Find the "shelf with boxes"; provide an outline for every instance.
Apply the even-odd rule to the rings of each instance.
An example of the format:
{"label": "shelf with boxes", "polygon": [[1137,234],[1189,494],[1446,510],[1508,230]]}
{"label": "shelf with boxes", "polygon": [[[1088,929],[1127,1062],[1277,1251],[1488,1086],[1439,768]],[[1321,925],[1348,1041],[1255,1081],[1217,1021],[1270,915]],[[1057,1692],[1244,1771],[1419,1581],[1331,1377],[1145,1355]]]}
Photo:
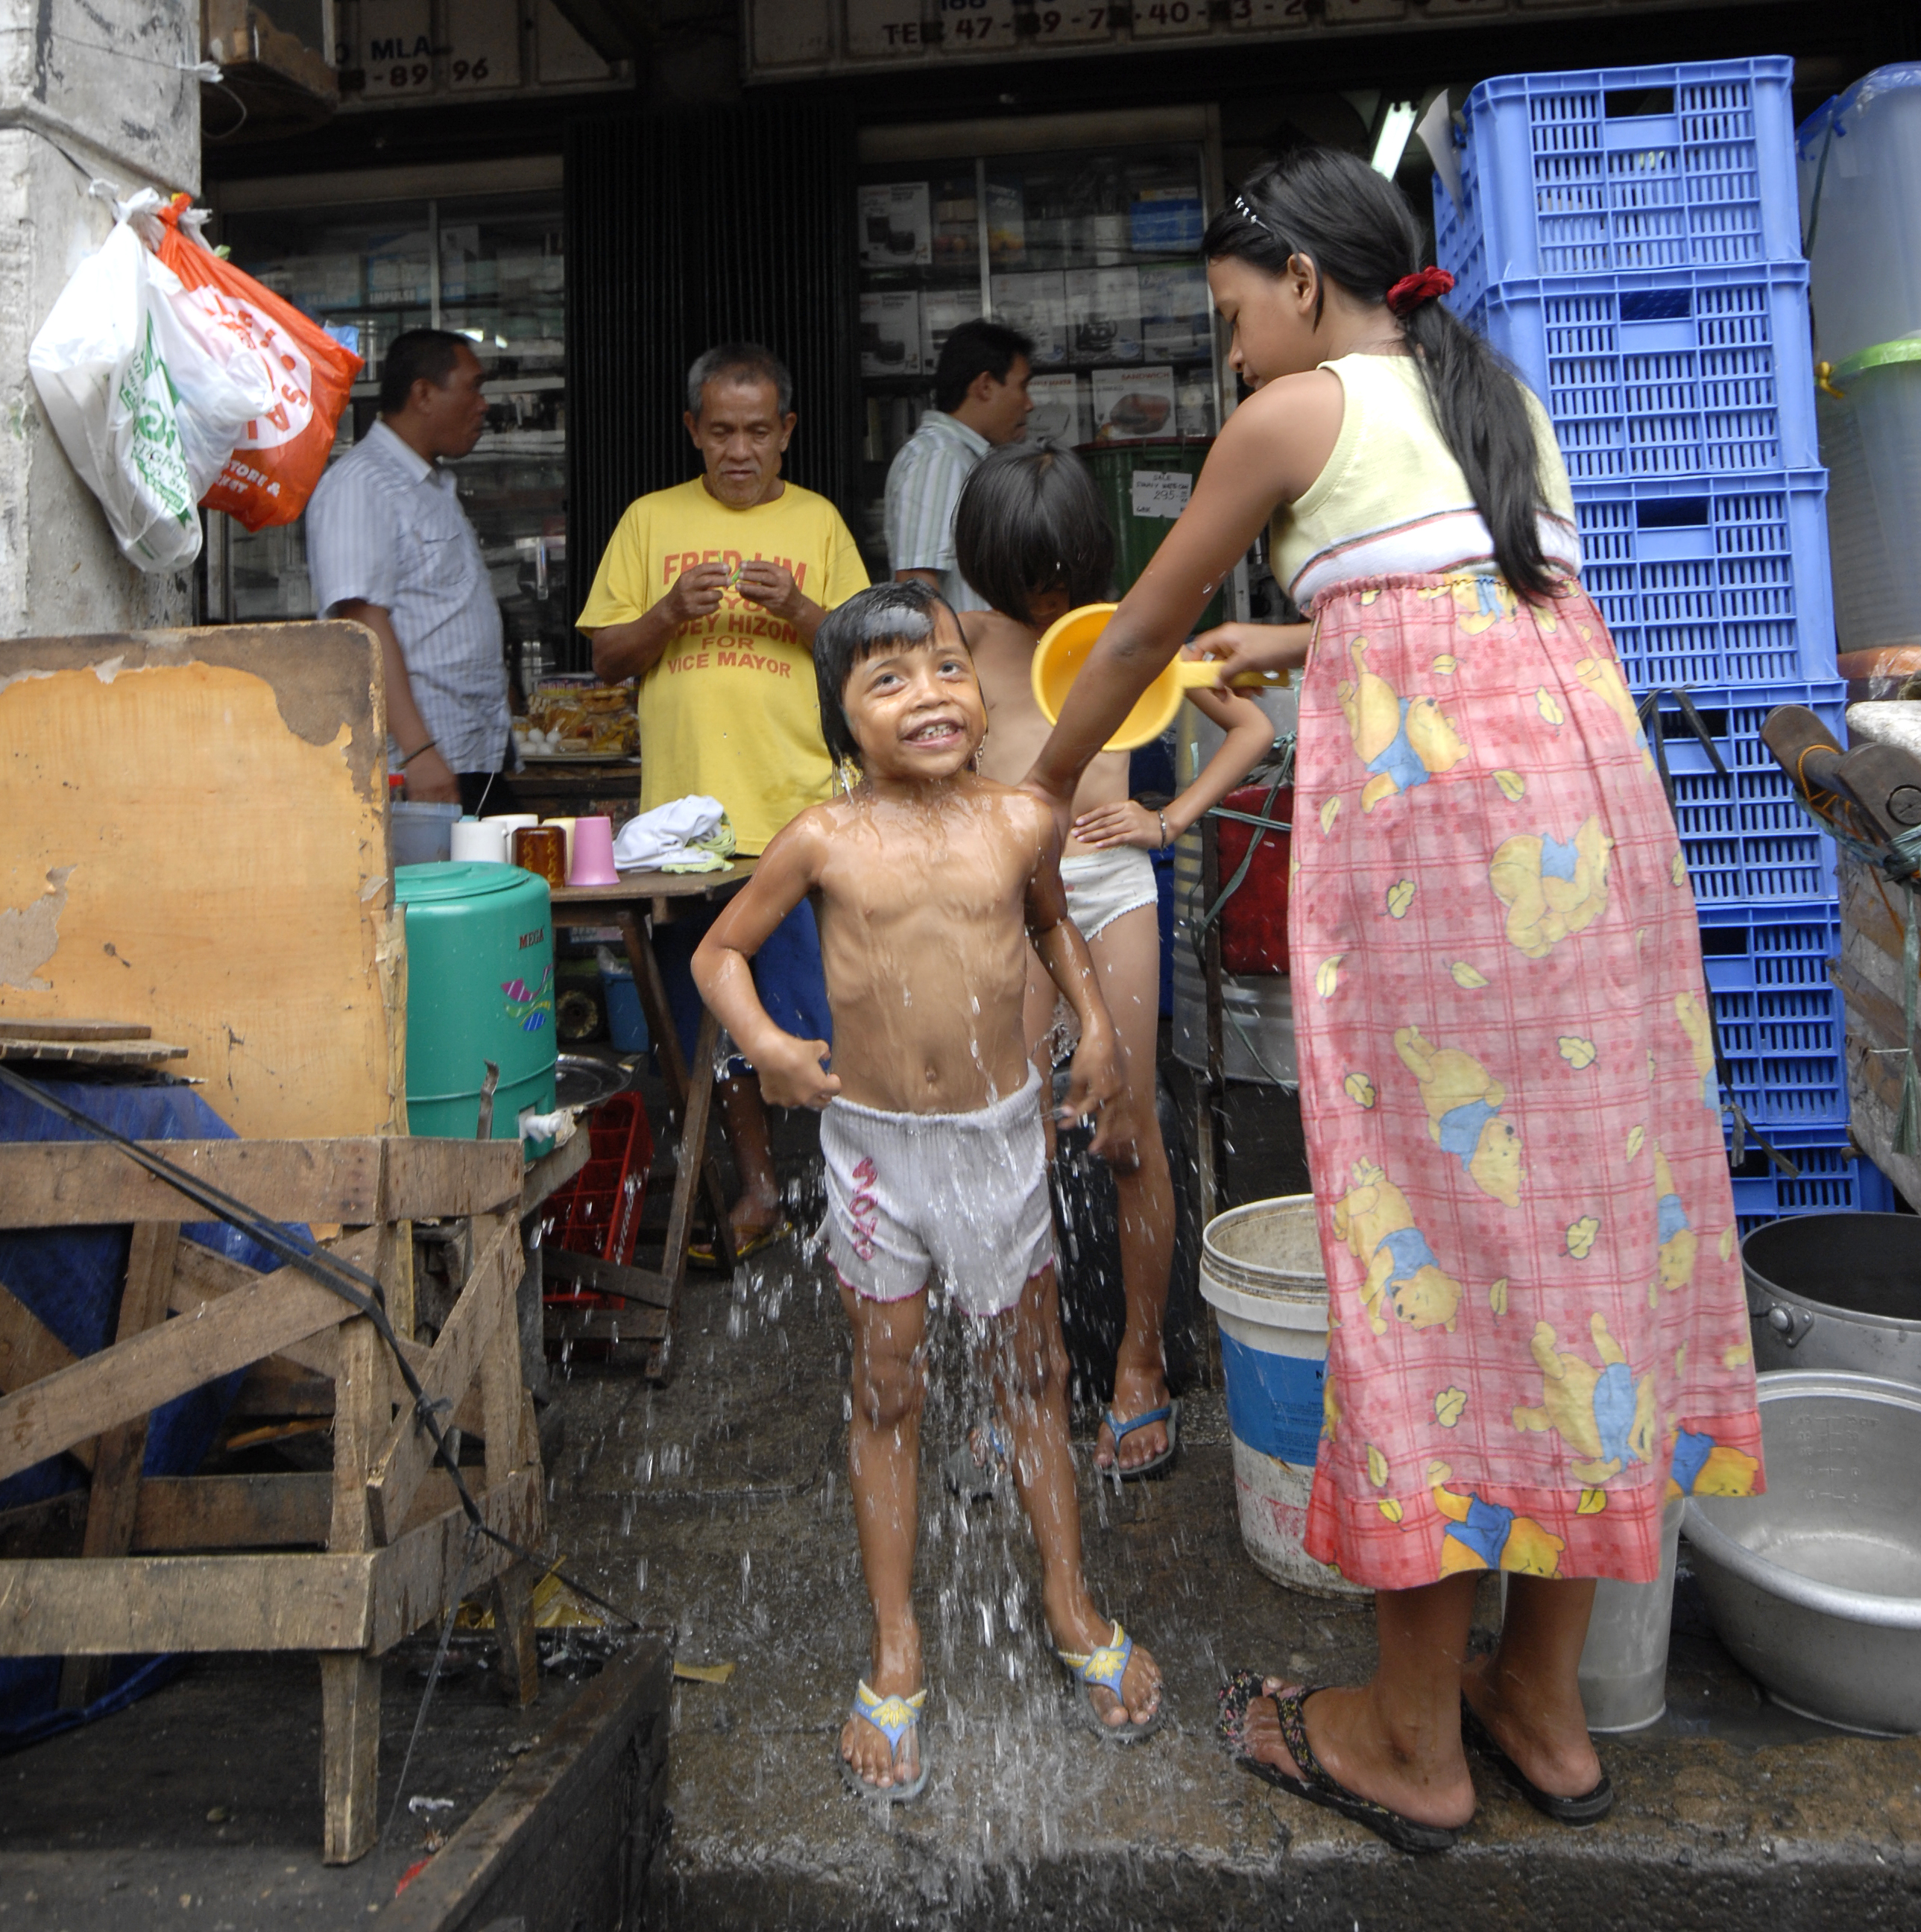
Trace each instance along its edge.
{"label": "shelf with boxes", "polygon": [[1218,413],[1214,329],[1200,247],[1205,217],[1203,150],[1193,141],[1165,141],[1005,154],[869,162],[857,190],[860,281],[857,322],[866,414],[863,542],[871,567],[881,567],[882,495],[887,467],[934,401],[934,377],[942,349],[956,326],[981,316],[1013,327],[1033,342],[1028,437],[1068,446],[1212,436]]}

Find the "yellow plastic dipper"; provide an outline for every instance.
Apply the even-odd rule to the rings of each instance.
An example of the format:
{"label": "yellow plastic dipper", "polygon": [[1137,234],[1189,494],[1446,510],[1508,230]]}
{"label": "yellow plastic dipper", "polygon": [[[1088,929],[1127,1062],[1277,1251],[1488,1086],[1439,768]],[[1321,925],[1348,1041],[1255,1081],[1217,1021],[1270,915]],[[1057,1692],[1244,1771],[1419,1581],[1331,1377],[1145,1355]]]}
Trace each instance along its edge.
{"label": "yellow plastic dipper", "polygon": [[[1050,724],[1058,722],[1060,710],[1088,655],[1117,607],[1114,603],[1097,603],[1071,610],[1049,627],[1037,644],[1031,662],[1031,688],[1037,705]],[[1159,737],[1174,721],[1187,690],[1216,686],[1219,668],[1215,663],[1176,657],[1151,683],[1104,748],[1109,751],[1132,751]],[[1233,682],[1238,688],[1287,688],[1291,675],[1284,671],[1244,675]]]}

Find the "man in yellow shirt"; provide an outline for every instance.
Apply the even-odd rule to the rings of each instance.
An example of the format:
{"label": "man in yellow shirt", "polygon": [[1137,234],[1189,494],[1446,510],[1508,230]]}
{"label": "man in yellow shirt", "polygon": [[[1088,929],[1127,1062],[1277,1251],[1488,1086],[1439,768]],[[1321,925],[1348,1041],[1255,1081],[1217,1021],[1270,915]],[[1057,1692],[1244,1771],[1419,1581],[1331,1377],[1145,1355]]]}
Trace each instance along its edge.
{"label": "man in yellow shirt", "polygon": [[[756,856],[794,815],[830,794],[833,771],[821,731],[812,642],[825,613],[869,584],[853,538],[830,501],[781,478],[781,462],[796,424],[788,370],[768,350],[744,343],[710,350],[689,370],[685,424],[704,465],[699,478],[637,499],[616,527],[576,625],[592,639],[595,671],[608,683],[638,676],[643,811],[692,794],[716,797],[726,810],[742,854]],[[832,1038],[812,911],[803,902],[756,958],[755,981],[777,1024],[803,1038]],[[732,1212],[735,1238],[743,1252],[780,1228],[783,1219],[758,1088],[738,1060],[722,1086],[722,1102],[740,1172],[741,1196]],[[683,1050],[691,1055],[701,1010],[689,962],[713,913],[661,926],[655,941]]]}

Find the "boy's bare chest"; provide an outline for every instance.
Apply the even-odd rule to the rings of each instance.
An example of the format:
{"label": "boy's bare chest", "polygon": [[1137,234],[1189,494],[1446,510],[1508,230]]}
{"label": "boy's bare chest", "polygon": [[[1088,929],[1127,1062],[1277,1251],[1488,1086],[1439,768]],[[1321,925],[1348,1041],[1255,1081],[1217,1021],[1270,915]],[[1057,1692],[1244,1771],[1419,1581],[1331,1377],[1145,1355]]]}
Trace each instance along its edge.
{"label": "boy's bare chest", "polygon": [[899,850],[885,866],[861,868],[860,876],[836,879],[830,872],[821,882],[830,908],[869,928],[923,927],[936,932],[944,927],[974,926],[998,919],[1021,920],[1031,864],[1007,852],[920,847]]}

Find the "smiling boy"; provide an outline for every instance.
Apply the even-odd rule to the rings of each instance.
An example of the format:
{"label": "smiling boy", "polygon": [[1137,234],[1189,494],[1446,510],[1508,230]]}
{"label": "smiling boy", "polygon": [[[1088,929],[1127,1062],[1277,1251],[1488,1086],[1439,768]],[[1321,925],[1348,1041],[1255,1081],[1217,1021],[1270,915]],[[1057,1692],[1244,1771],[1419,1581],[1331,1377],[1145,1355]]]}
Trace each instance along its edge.
{"label": "smiling boy", "polygon": [[[1082,1685],[1075,1708],[1109,1742],[1136,1742],[1159,1723],[1160,1675],[1151,1658],[1094,1609],[1082,1572],[1037,1075],[1028,1058],[1022,1021],[1029,939],[1082,1026],[1066,1112],[1097,1120],[1096,1150],[1132,1137],[1116,1039],[1084,942],[1066,916],[1052,818],[1026,794],[974,771],[986,713],[954,613],[930,587],[908,581],[860,593],[829,616],[815,642],[823,729],[830,749],[863,774],[850,794],[805,812],[769,845],[754,876],[710,928],[693,962],[703,996],[756,1066],[770,1100],[820,1110],[828,1185],[827,1243],[854,1336],[849,1470],[875,1624],[871,1670],[840,1737],[844,1774],[857,1789],[899,1801],[924,1789],[927,1767],[918,1732],[926,1692],[911,1588],[929,1276],[934,1270],[977,1329],[1011,1444],[1016,1486],[1040,1550],[1043,1611],[1058,1657]],[[769,1019],[749,969],[752,955],[797,904],[815,904],[836,1041],[830,1072],[825,1040],[796,1038]]]}

